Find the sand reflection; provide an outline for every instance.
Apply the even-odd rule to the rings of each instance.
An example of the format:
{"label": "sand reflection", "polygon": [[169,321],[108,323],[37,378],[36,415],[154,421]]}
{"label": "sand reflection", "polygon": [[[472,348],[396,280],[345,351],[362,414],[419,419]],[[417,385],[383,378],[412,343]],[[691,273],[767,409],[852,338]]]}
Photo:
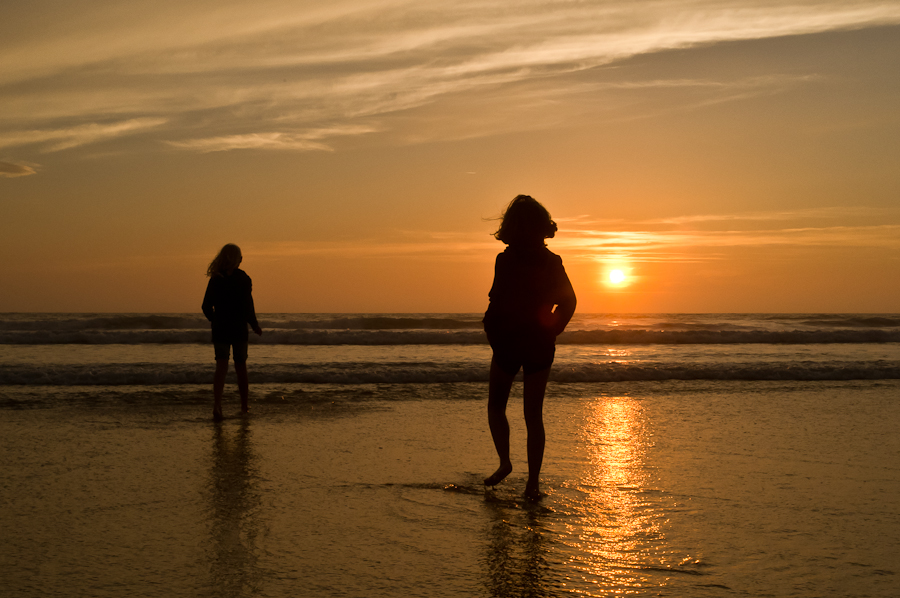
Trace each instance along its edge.
{"label": "sand reflection", "polygon": [[573,564],[586,581],[615,593],[626,594],[659,582],[650,580],[650,573],[661,566],[656,555],[661,547],[660,513],[653,499],[655,492],[649,488],[651,477],[647,462],[647,452],[652,443],[649,425],[639,400],[628,397],[602,397],[587,406],[582,431],[583,440],[587,449],[588,465],[583,472],[577,487],[584,493],[580,506],[582,525],[570,538],[578,555]]}
{"label": "sand reflection", "polygon": [[257,541],[260,531],[260,525],[256,516],[260,501],[256,486],[257,474],[256,457],[252,449],[252,433],[249,420],[243,419],[235,429],[227,422],[215,425],[213,436],[212,466],[209,480],[211,507],[209,513],[210,518],[211,550],[209,567],[211,576],[210,585],[213,595],[221,597],[238,597],[258,594],[262,575],[258,565],[258,552]]}

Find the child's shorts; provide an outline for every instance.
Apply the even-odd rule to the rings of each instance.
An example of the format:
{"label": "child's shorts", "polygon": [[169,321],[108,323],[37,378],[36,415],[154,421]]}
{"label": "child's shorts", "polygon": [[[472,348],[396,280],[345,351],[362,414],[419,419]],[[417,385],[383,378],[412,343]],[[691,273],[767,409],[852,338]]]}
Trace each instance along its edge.
{"label": "child's shorts", "polygon": [[554,360],[555,354],[555,342],[539,341],[521,342],[521,339],[498,337],[488,334],[488,339],[493,351],[493,361],[506,373],[513,376],[521,369],[528,375],[550,368]]}
{"label": "child's shorts", "polygon": [[215,355],[216,360],[228,360],[231,347],[234,346],[233,359],[235,363],[239,363],[246,362],[248,358],[248,341],[236,341],[232,343],[214,343]]}

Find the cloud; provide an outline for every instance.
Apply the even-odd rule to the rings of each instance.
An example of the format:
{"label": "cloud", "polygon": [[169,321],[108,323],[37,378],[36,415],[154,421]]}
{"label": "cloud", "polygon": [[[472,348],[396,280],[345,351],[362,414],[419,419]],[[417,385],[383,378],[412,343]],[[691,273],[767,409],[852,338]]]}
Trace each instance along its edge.
{"label": "cloud", "polygon": [[12,178],[36,174],[36,171],[32,167],[8,162],[0,161],[0,177]]}
{"label": "cloud", "polygon": [[[742,0],[636,0],[626,3],[594,3],[523,0],[511,11],[506,0],[472,0],[425,3],[408,0],[360,0],[305,6],[283,0],[262,0],[251,5],[235,0],[222,0],[212,13],[204,4],[178,3],[117,5],[114,11],[104,2],[74,2],[65,12],[37,16],[27,4],[0,25],[0,38],[5,39],[4,60],[0,68],[0,122],[29,123],[30,130],[0,137],[0,146],[52,141],[51,152],[126,133],[101,124],[114,118],[146,128],[168,122],[172,127],[160,128],[160,138],[181,149],[204,152],[246,148],[309,151],[329,148],[305,133],[326,123],[352,126],[428,104],[493,87],[557,78],[640,54],[726,42],[900,23],[900,3],[875,0],[780,3]],[[715,89],[717,82],[676,81],[633,82],[635,89],[643,85],[693,85]],[[191,130],[192,139],[172,139],[171,130]],[[754,89],[783,83],[759,78]],[[520,126],[529,126],[529,119],[519,118]],[[566,89],[556,83],[547,89]],[[378,130],[390,129],[381,121]]]}
{"label": "cloud", "polygon": [[[744,230],[647,230],[645,222],[607,222],[608,227],[584,217],[557,219],[564,225],[548,245],[567,260],[597,262],[652,262],[685,263],[721,260],[738,248],[774,248],[814,250],[821,248],[868,248],[900,250],[900,224],[863,224],[855,226],[834,225]],[[393,232],[389,237],[336,242],[307,241],[255,243],[252,247],[252,255],[268,259],[280,259],[316,255],[357,259],[392,257],[411,259],[483,261],[504,247],[483,230],[478,232],[406,230]],[[886,220],[889,214],[896,218],[900,211],[872,208],[835,207],[787,212],[758,213],[761,221],[778,222],[777,214],[820,213],[837,219],[846,214],[864,215],[872,220]],[[684,220],[671,219],[682,227]],[[729,222],[724,215],[719,222]]]}
{"label": "cloud", "polygon": [[[636,262],[694,262],[724,259],[727,252],[739,248],[760,248],[773,247],[802,249],[833,248],[871,248],[895,251],[900,249],[900,208],[857,206],[831,206],[802,209],[763,211],[741,213],[688,215],[636,221],[593,219],[588,215],[557,218],[561,230],[551,244],[575,259],[606,262],[625,260]],[[749,222],[754,228],[747,230],[736,230],[730,227]],[[792,222],[803,223],[803,226],[784,226]]]}
{"label": "cloud", "polygon": [[837,207],[820,207],[780,211],[756,212],[729,214],[712,214],[690,215],[641,221],[647,224],[677,224],[736,221],[778,221],[820,218],[876,217],[888,215],[897,215],[900,211],[896,209],[859,206],[850,207],[844,206]]}
{"label": "cloud", "polygon": [[0,133],[0,148],[36,144],[46,144],[44,152],[54,152],[104,140],[112,139],[137,132],[164,124],[167,120],[159,118],[136,118],[128,120],[105,124],[92,123],[61,129],[14,131],[6,133]]}
{"label": "cloud", "polygon": [[243,149],[294,150],[331,150],[328,146],[323,144],[281,133],[256,133],[248,134],[196,139],[181,141],[168,141],[170,145],[183,149],[195,150],[203,153]]}
{"label": "cloud", "polygon": [[340,127],[329,129],[316,129],[300,134],[294,134],[278,132],[264,133],[255,133],[167,142],[171,145],[178,148],[199,151],[203,153],[241,149],[290,150],[313,151],[311,150],[332,151],[331,147],[316,140],[338,135],[357,135],[377,131],[375,127],[359,126],[352,127]]}
{"label": "cloud", "polygon": [[498,250],[499,244],[485,233],[441,232],[428,232],[423,231],[414,233],[405,232],[393,238],[363,239],[341,242],[324,242],[314,241],[245,243],[247,254],[254,254],[254,259],[279,259],[318,255],[350,259],[371,259],[386,258],[426,259],[430,261],[483,260],[485,255],[490,255]]}
{"label": "cloud", "polygon": [[769,247],[817,248],[821,247],[870,248],[900,250],[900,224],[886,224],[884,225],[814,227],[741,231],[729,230],[697,231],[657,231],[637,230],[623,231],[565,230],[553,244],[579,259],[599,261],[613,261],[625,259],[635,262],[687,262],[720,259],[724,251],[736,248]]}

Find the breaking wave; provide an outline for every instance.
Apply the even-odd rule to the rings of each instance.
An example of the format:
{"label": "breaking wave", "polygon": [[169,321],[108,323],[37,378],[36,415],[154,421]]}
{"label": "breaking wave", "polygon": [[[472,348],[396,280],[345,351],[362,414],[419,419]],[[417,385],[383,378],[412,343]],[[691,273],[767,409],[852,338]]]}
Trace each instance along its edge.
{"label": "breaking wave", "polygon": [[[571,345],[717,344],[816,344],[839,343],[881,343],[900,342],[900,329],[779,330],[578,330],[563,333],[557,340],[558,344]],[[251,336],[251,343],[279,345],[461,345],[483,344],[488,342],[482,330],[414,329],[293,329],[276,328],[267,330],[262,337]],[[210,332],[206,329],[45,329],[41,330],[0,330],[0,344],[206,344],[210,342]]]}
{"label": "breaking wave", "polygon": [[[835,362],[808,363],[761,362],[743,363],[634,363],[571,364],[556,362],[550,380],[563,383],[688,380],[724,380],[747,381],[782,380],[804,381],[900,379],[900,363],[893,361]],[[297,364],[252,364],[252,380],[254,384],[269,383],[344,384],[383,383],[399,384],[484,382],[488,381],[488,369],[484,363],[388,362],[350,362],[311,365]],[[0,385],[46,385],[85,386],[209,384],[211,373],[209,364],[193,364],[140,363],[134,364],[58,365],[0,365]]]}
{"label": "breaking wave", "polygon": [[[900,316],[891,314],[577,314],[567,330],[557,341],[563,345],[743,344],[900,343]],[[266,332],[261,338],[251,337],[251,342],[272,345],[473,345],[486,343],[479,314],[261,314],[259,318]],[[200,314],[0,314],[0,344],[50,345],[59,344],[205,344],[210,342],[209,322]]]}

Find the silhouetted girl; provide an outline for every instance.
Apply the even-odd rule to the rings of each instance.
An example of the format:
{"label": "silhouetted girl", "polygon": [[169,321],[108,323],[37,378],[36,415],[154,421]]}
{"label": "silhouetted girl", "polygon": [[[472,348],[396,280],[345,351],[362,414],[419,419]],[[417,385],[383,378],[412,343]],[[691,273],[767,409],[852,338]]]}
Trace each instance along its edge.
{"label": "silhouetted girl", "polygon": [[485,485],[495,485],[508,476],[512,469],[509,453],[509,426],[506,414],[506,408],[513,379],[521,368],[524,372],[523,401],[527,435],[528,480],[525,491],[526,497],[534,499],[540,497],[539,478],[545,443],[542,408],[547,381],[555,353],[555,338],[565,329],[575,310],[576,298],[560,257],[547,250],[544,240],[554,237],[557,227],[547,210],[530,196],[519,195],[509,205],[503,215],[500,227],[494,236],[509,246],[496,259],[493,285],[489,293],[490,301],[483,323],[493,354],[490,369],[488,420],[494,444],[500,460],[500,466],[496,472],[484,480]]}
{"label": "silhouetted girl", "polygon": [[249,412],[249,389],[246,363],[248,355],[248,323],[257,335],[263,334],[256,317],[252,295],[252,283],[250,277],[238,267],[242,261],[241,249],[236,245],[227,243],[210,264],[207,271],[209,281],[202,305],[202,312],[212,324],[212,340],[215,349],[216,367],[214,382],[214,399],[213,418],[218,421],[223,418],[221,403],[228,366],[230,350],[233,346],[233,357],[240,395],[242,412]]}

